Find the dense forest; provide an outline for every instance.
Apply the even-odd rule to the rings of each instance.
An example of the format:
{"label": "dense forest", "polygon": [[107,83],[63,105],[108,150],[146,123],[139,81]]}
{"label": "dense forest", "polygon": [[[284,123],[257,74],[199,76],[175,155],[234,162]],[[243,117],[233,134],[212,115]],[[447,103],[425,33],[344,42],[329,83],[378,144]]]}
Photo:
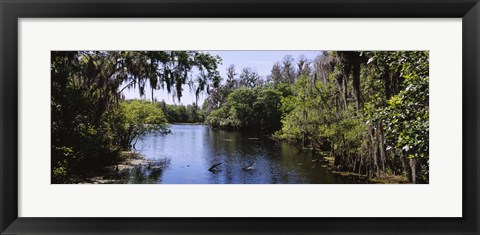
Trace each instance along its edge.
{"label": "dense forest", "polygon": [[205,112],[194,103],[190,105],[180,105],[182,104],[177,105],[167,104],[163,101],[157,103],[158,104],[167,118],[168,123],[204,123],[205,119]]}
{"label": "dense forest", "polygon": [[[273,64],[270,75],[262,78],[254,68],[246,67],[239,70],[233,65],[228,66],[225,77],[221,77],[217,67],[223,62],[220,57],[199,51],[86,51],[70,52],[52,52],[52,183],[69,182],[73,176],[100,169],[120,161],[123,151],[134,150],[137,139],[148,133],[170,134],[169,123],[206,123],[212,128],[249,132],[261,132],[278,142],[287,142],[297,146],[299,151],[311,151],[330,159],[334,170],[362,175],[380,182],[394,182],[401,177],[412,183],[429,183],[429,55],[427,51],[323,51],[313,61],[300,56],[297,60],[287,54],[283,60]],[[174,95],[180,102],[185,84],[189,86],[197,101],[190,105],[173,105],[153,100],[126,100],[121,93],[126,89],[136,89],[142,96],[149,92],[162,91]],[[202,106],[198,105],[200,95],[207,95]]]}

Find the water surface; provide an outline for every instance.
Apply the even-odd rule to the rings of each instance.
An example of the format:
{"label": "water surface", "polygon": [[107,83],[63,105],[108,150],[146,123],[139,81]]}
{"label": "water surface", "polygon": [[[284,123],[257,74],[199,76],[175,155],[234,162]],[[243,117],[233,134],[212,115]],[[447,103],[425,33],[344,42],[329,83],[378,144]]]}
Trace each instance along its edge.
{"label": "water surface", "polygon": [[[300,151],[291,144],[274,142],[267,135],[236,132],[213,129],[205,125],[171,125],[172,134],[166,135],[151,134],[140,138],[136,145],[136,149],[148,159],[164,163],[160,173],[156,172],[150,176],[151,171],[136,170],[131,183],[156,183],[179,184],[315,184],[338,183],[364,183],[355,178],[342,176],[338,174],[334,174],[326,167],[327,163],[322,157],[309,151]],[[221,164],[216,167],[209,171],[212,165]],[[138,177],[142,177],[139,181]]]}

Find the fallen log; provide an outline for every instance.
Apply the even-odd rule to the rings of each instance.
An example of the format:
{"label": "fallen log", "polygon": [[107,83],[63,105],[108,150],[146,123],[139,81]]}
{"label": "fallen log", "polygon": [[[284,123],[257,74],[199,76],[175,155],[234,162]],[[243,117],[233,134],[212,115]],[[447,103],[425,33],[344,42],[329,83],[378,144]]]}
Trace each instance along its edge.
{"label": "fallen log", "polygon": [[255,163],[253,162],[250,163],[250,164],[245,167],[242,168],[242,170],[252,170],[255,168],[251,166]]}
{"label": "fallen log", "polygon": [[215,172],[218,170],[214,169],[223,163],[218,163],[213,165],[207,170],[211,172]]}

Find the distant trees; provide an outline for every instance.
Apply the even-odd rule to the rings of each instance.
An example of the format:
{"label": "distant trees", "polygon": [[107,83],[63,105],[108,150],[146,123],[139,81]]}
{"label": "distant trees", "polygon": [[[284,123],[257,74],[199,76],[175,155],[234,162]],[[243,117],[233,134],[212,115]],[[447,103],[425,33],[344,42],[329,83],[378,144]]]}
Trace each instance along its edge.
{"label": "distant trees", "polygon": [[234,87],[238,86],[238,80],[237,82],[236,77],[238,74],[237,75],[235,67],[232,63],[227,69],[226,75],[227,75],[226,85],[224,85],[230,89],[236,88]]}
{"label": "distant trees", "polygon": [[288,84],[292,84],[295,82],[296,76],[295,66],[293,57],[290,55],[286,55],[288,56],[285,56],[282,62],[282,77],[281,82],[284,83]]}
{"label": "distant trees", "polygon": [[299,57],[297,63],[291,55],[286,55],[281,62],[277,62],[272,66],[271,73],[267,78],[275,84],[281,84],[279,83],[287,84],[291,84],[295,83],[296,79],[301,76],[305,76],[310,77],[312,70],[311,66],[311,62],[303,55]]}
{"label": "distant trees", "polygon": [[263,81],[256,71],[249,67],[245,67],[247,68],[243,68],[241,74],[240,73],[239,84],[240,86],[244,86],[248,88],[252,88],[263,85]]}
{"label": "distant trees", "polygon": [[208,115],[212,111],[219,108],[227,101],[227,97],[235,90],[243,87],[251,89],[257,87],[264,85],[266,83],[258,73],[253,69],[249,67],[243,68],[238,78],[234,65],[230,65],[227,69],[226,73],[227,79],[225,84],[215,88],[211,89],[209,93],[209,97],[205,101],[203,109],[204,109]]}
{"label": "distant trees", "polygon": [[205,113],[202,109],[198,108],[196,104],[188,105],[175,105],[167,104],[163,101],[158,103],[164,112],[169,123],[203,123],[205,120]]}
{"label": "distant trees", "polygon": [[282,93],[268,86],[262,86],[251,89],[244,87],[235,90],[229,94],[226,102],[218,109],[212,111],[208,116],[206,122],[213,127],[217,127],[229,129],[244,130],[257,130],[272,131],[277,130],[280,126],[281,113],[280,109]]}
{"label": "distant trees", "polygon": [[311,73],[311,62],[303,55],[301,56],[300,56],[297,62],[297,78],[303,76],[310,77]]}
{"label": "distant trees", "polygon": [[273,66],[271,70],[271,75],[269,76],[269,80],[276,84],[281,83],[283,83],[282,67],[281,67],[280,63],[276,62]]}

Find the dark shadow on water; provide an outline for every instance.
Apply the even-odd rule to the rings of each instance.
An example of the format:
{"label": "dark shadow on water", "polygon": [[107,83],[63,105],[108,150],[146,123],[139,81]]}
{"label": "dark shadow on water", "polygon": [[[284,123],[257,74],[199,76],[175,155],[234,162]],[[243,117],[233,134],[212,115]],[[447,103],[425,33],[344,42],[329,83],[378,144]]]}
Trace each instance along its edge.
{"label": "dark shadow on water", "polygon": [[170,159],[162,159],[154,161],[150,160],[147,163],[134,166],[130,168],[127,168],[121,171],[118,171],[117,176],[116,175],[117,181],[114,183],[133,184],[155,184],[162,183],[162,176],[164,172],[168,167],[170,163]]}
{"label": "dark shadow on water", "polygon": [[84,175],[78,176],[72,179],[72,183],[89,184],[157,184],[162,183],[162,181],[165,170],[169,168],[170,163],[170,159],[166,158],[162,159],[154,159],[144,160],[139,163],[138,162],[134,164],[130,163],[125,164],[125,163],[114,166],[105,167],[102,172],[91,172]]}

